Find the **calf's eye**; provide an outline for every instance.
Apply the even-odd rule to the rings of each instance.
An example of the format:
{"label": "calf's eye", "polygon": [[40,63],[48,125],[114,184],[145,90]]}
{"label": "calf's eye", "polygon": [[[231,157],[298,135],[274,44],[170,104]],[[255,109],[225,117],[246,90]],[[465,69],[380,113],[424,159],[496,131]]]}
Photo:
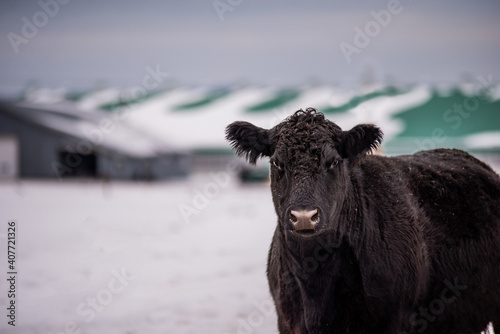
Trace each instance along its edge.
{"label": "calf's eye", "polygon": [[280,171],[282,170],[282,166],[274,160],[271,160],[272,165],[278,170]]}
{"label": "calf's eye", "polygon": [[341,160],[342,159],[334,159],[330,166],[330,169],[337,167],[340,164]]}

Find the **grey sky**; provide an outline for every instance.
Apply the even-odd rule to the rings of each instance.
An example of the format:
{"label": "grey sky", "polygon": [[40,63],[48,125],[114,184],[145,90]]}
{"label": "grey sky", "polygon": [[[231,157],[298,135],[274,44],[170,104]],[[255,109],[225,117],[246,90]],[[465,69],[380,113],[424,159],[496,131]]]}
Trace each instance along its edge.
{"label": "grey sky", "polygon": [[[500,77],[500,1],[438,1],[400,0],[399,13],[391,15],[390,22],[372,37],[368,46],[359,49],[359,54],[352,54],[349,64],[339,46],[344,42],[354,46],[355,26],[364,31],[367,24],[375,20],[370,11],[388,10],[391,1],[249,0],[220,0],[232,7],[220,18],[212,0],[201,1],[131,1],[75,1],[59,6],[58,11],[35,35],[19,45],[16,53],[8,36],[10,32],[22,37],[23,17],[34,23],[34,15],[43,10],[38,1],[1,0],[0,8],[0,89],[7,90],[25,86],[29,80],[35,80],[42,86],[91,86],[100,80],[112,85],[138,85],[147,73],[145,68],[159,66],[162,71],[169,72],[171,81],[183,84],[225,84],[237,82],[284,85],[305,83],[312,80],[328,83],[350,84],[358,79],[361,71],[368,65],[375,69],[376,76],[381,80],[389,77],[398,82],[458,82],[464,73],[485,76],[491,74],[496,82]],[[57,0],[41,0],[42,3],[52,3]],[[43,21],[43,14],[38,14],[38,19]]]}

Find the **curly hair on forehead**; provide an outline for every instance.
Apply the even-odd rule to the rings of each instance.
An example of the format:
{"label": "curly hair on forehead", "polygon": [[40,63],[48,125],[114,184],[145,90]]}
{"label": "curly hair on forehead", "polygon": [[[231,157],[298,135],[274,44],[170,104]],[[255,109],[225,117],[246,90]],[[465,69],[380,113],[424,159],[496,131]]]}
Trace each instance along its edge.
{"label": "curly hair on forehead", "polygon": [[318,173],[320,170],[320,163],[325,145],[335,145],[342,135],[342,130],[334,123],[325,118],[324,114],[320,113],[314,108],[307,108],[306,110],[300,109],[286,119],[280,126],[277,134],[278,142],[276,148],[278,155],[285,159],[287,164],[293,166],[295,172],[299,172],[304,170],[313,173]]}
{"label": "curly hair on forehead", "polygon": [[321,122],[325,120],[324,114],[320,112],[319,112],[314,108],[310,107],[305,110],[301,109],[297,110],[294,114],[290,115],[285,121],[291,123],[303,122],[310,123]]}
{"label": "curly hair on forehead", "polygon": [[317,130],[325,129],[332,135],[341,135],[342,131],[340,127],[334,123],[325,118],[324,114],[318,111],[314,108],[309,107],[306,110],[300,109],[290,116],[282,123],[280,128],[291,135],[290,130],[297,134],[297,131],[307,131],[312,130],[312,134]]}

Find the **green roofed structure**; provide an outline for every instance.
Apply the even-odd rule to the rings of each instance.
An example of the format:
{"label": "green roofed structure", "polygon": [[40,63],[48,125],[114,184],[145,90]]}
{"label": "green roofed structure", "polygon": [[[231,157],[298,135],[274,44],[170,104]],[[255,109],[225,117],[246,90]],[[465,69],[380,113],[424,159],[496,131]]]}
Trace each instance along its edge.
{"label": "green roofed structure", "polygon": [[362,103],[375,98],[383,96],[393,96],[409,92],[407,90],[403,90],[393,87],[389,87],[384,88],[364,95],[358,95],[351,98],[349,102],[339,106],[333,106],[322,108],[321,111],[326,114],[335,113],[340,113],[348,111],[354,109]]}
{"label": "green roofed structure", "polygon": [[301,92],[299,90],[291,89],[286,89],[277,92],[274,96],[269,99],[256,104],[249,107],[247,109],[248,112],[266,112],[274,108],[277,108],[282,106],[289,102],[293,101],[299,97]]}
{"label": "green roofed structure", "polygon": [[217,100],[227,96],[232,90],[226,89],[218,89],[212,91],[208,93],[203,97],[194,101],[185,103],[177,106],[173,108],[173,111],[184,111],[192,109],[196,109],[207,105]]}
{"label": "green roofed structure", "polygon": [[443,96],[435,92],[429,101],[421,105],[401,112],[395,116],[409,125],[405,129],[399,136],[402,137],[423,137],[432,135],[431,131],[436,128],[443,129],[447,136],[452,137],[461,137],[480,132],[500,130],[500,101],[490,102],[486,96],[467,96],[458,90],[453,90],[449,96]]}
{"label": "green roofed structure", "polygon": [[[414,151],[442,147],[457,148],[469,150],[464,140],[469,136],[483,133],[500,132],[500,100],[492,101],[488,95],[466,95],[457,88],[445,95],[434,90],[432,96],[427,102],[412,108],[404,110],[392,116],[396,119],[402,121],[404,128],[393,140],[386,145],[387,149],[399,151],[399,150]],[[500,151],[499,147],[490,146],[489,151]],[[485,143],[486,148],[490,143]]]}
{"label": "green roofed structure", "polygon": [[137,97],[128,99],[126,98],[120,98],[119,100],[106,103],[100,106],[100,109],[109,112],[111,112],[124,107],[135,105],[139,104],[159,94],[161,92],[157,91],[151,91]]}

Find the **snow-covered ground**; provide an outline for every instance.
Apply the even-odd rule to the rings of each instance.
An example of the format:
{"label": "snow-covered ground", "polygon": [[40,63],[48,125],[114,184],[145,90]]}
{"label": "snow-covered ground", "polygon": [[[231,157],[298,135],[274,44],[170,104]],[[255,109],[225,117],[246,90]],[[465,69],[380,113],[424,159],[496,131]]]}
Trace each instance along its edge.
{"label": "snow-covered ground", "polygon": [[[170,183],[108,183],[69,181],[58,182],[28,181],[0,184],[0,333],[104,333],[108,334],[163,333],[229,334],[238,333],[276,333],[276,318],[269,294],[265,274],[266,255],[275,225],[275,216],[268,185],[241,186],[231,174],[220,172],[213,176],[195,176],[189,180]],[[15,220],[17,224],[16,263],[17,277],[16,328],[7,325],[6,240],[8,220]]]}
{"label": "snow-covered ground", "polygon": [[[267,185],[240,187],[233,178],[228,182],[221,176],[218,184],[211,178],[196,178],[189,182],[140,184],[134,183],[98,183],[25,181],[0,185],[0,333],[131,333],[276,333],[276,320],[265,277],[266,256],[275,225],[274,213]],[[7,325],[6,252],[7,222],[13,218],[17,223],[17,316],[15,329]],[[198,212],[189,214],[181,214],[180,209],[190,207]]]}

